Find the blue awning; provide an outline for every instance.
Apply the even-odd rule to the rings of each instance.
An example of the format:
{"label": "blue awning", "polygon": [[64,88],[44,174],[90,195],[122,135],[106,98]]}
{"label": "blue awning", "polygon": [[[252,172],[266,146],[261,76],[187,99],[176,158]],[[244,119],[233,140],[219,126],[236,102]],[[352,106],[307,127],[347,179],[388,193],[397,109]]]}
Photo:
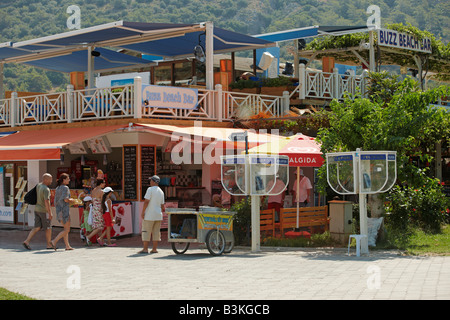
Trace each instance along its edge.
{"label": "blue awning", "polygon": [[5,59],[23,56],[28,54],[28,52],[22,51],[23,50],[13,48],[11,42],[0,43],[0,61]]}
{"label": "blue awning", "polygon": [[[205,36],[203,31],[201,31],[188,33],[182,36],[158,40],[120,46],[124,48],[152,55],[175,58],[176,57],[191,56],[193,52],[193,48],[198,44],[205,46]],[[255,49],[275,46],[275,43],[264,39],[260,39],[250,36],[219,28],[214,27],[214,54],[220,53]]]}
{"label": "blue awning", "polygon": [[279,42],[298,39],[315,36],[319,35],[318,34],[318,26],[295,29],[265,34],[255,35],[255,37],[266,40],[275,42]]}
{"label": "blue awning", "polygon": [[[40,38],[13,43],[12,47],[20,52],[14,57],[4,58],[4,62],[16,62],[14,58],[19,62],[35,59],[42,55],[46,58],[68,53],[69,50],[76,51],[90,47],[103,47],[124,48],[148,54],[167,57],[192,56],[194,47],[199,43],[199,37],[204,31],[206,27],[202,24],[183,24],[147,23],[118,21],[116,22]],[[214,53],[230,52],[276,46],[273,42],[234,32],[214,27]]]}
{"label": "blue awning", "polygon": [[[88,55],[87,50],[81,50],[65,55],[58,56],[50,58],[26,62],[25,64],[49,70],[63,72],[67,73],[77,71],[84,72],[88,71]],[[151,61],[103,48],[94,48],[101,55],[94,57],[94,71],[98,72],[103,71],[117,69],[127,69],[137,67],[141,67],[155,65]]]}
{"label": "blue awning", "polygon": [[308,27],[288,30],[277,32],[255,35],[256,38],[268,40],[268,41],[279,42],[299,39],[312,37],[324,35],[329,35],[338,36],[353,33],[366,32],[370,29],[366,26],[312,26]]}

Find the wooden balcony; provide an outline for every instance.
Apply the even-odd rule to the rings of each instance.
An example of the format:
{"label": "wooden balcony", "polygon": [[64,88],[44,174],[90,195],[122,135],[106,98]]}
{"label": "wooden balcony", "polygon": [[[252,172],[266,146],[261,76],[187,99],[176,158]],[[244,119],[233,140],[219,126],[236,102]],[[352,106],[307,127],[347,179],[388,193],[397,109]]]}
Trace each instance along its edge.
{"label": "wooden balcony", "polygon": [[[223,91],[221,85],[216,85],[214,90],[209,90],[202,88],[195,88],[197,97],[197,104],[194,108],[151,107],[144,105],[142,95],[142,84],[140,78],[136,78],[134,84],[123,86],[76,90],[70,84],[65,92],[46,94],[30,94],[26,96],[13,92],[10,98],[0,100],[0,127],[17,127],[29,125],[38,125],[58,123],[70,123],[94,120],[128,119],[156,119],[189,120],[224,122],[248,118],[261,112],[275,118],[285,116],[289,111],[289,107],[297,101],[303,103],[313,100],[325,102],[334,99],[343,99],[345,92],[353,94],[359,91],[364,92],[365,76],[341,75],[337,73],[328,73],[306,70],[305,66],[300,64],[300,78],[298,86],[291,92],[285,91],[282,96],[243,93]],[[174,89],[179,87],[170,87]]]}

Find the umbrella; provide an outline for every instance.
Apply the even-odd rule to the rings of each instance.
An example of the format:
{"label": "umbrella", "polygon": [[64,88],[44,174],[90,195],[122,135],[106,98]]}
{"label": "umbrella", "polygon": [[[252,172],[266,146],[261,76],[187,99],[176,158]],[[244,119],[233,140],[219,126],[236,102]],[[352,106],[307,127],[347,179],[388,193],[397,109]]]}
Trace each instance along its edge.
{"label": "umbrella", "polygon": [[[320,145],[316,142],[314,138],[301,134],[298,134],[270,142],[250,149],[248,153],[287,155],[289,159],[289,165],[292,166],[297,167],[297,200],[299,197],[300,167],[320,167],[324,162],[320,148]],[[297,201],[297,227],[298,229],[299,211],[299,204]]]}

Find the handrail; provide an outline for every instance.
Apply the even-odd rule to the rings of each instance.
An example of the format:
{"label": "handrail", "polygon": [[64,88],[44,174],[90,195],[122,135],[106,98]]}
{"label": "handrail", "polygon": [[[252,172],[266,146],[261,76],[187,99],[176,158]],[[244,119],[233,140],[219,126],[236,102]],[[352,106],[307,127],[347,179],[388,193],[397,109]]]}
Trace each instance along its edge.
{"label": "handrail", "polygon": [[141,96],[142,91],[140,78],[136,78],[134,84],[102,88],[73,90],[73,86],[69,85],[66,92],[33,95],[22,97],[13,92],[10,99],[0,99],[0,127],[10,127],[34,124],[48,124],[58,122],[67,123],[90,120],[96,120],[120,118],[149,118],[218,121],[231,121],[237,118],[247,118],[263,112],[271,117],[282,117],[288,112],[290,100],[297,92],[300,99],[343,99],[345,92],[353,94],[357,92],[358,88],[364,93],[365,76],[339,75],[337,71],[329,73],[307,70],[304,65],[300,65],[300,80],[298,86],[291,92],[284,92],[282,96],[274,96],[223,91],[221,85],[216,85],[215,90],[209,90],[202,88],[198,88],[198,105],[192,109],[183,109],[140,106]]}

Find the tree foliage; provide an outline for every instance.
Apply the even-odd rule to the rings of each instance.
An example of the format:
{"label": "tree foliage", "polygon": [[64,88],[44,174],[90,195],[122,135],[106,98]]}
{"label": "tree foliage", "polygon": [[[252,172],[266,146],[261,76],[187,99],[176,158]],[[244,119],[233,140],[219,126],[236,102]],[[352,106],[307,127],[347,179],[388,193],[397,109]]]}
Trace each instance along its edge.
{"label": "tree foliage", "polygon": [[[437,79],[446,80],[450,80],[450,43],[445,44],[441,39],[437,39],[431,32],[419,29],[409,23],[406,25],[400,23],[384,25],[388,29],[395,30],[406,34],[413,35],[421,39],[426,38],[430,38],[431,42],[432,54],[415,53],[422,61],[424,67],[424,71],[432,71],[438,73]],[[316,55],[317,59],[323,56],[334,56],[338,61],[360,63],[359,59],[351,51],[335,52],[325,52],[329,49],[336,49],[358,47],[362,43],[369,43],[369,33],[356,33],[340,36],[326,36],[315,39],[307,45],[306,50],[323,51],[323,53]],[[416,68],[416,62],[411,54],[405,55],[408,51],[399,49],[395,52],[391,51],[382,53],[377,60],[383,64],[392,64],[400,66],[411,67]],[[369,54],[368,50],[360,51],[360,55],[369,61]]]}
{"label": "tree foliage", "polygon": [[[402,190],[405,186],[411,190],[420,189],[420,203],[416,201],[411,203],[411,209],[421,210],[422,214],[417,220],[436,230],[436,225],[431,223],[436,219],[441,222],[448,205],[446,201],[441,201],[438,206],[429,206],[438,196],[445,198],[442,189],[435,180],[426,176],[426,172],[418,167],[410,160],[413,156],[430,163],[433,159],[436,143],[450,139],[450,114],[446,109],[429,106],[442,97],[450,95],[450,87],[444,86],[425,91],[420,90],[416,81],[409,77],[399,82],[397,77],[386,73],[371,73],[369,89],[366,97],[360,96],[347,96],[343,103],[335,100],[331,103],[331,110],[328,117],[331,126],[319,130],[318,139],[322,145],[322,153],[349,151],[355,151],[358,147],[365,151],[380,150],[397,151],[397,185],[402,187],[394,188],[391,194],[391,201],[397,206],[403,208],[402,199],[405,195]],[[319,171],[321,189],[325,191],[327,185],[326,174],[326,168],[324,165]],[[404,215],[405,211],[396,208],[394,218],[399,217],[396,223],[405,222],[398,214]],[[427,205],[430,211],[425,213]],[[373,213],[377,209],[373,207]],[[376,202],[371,203],[374,207]]]}
{"label": "tree foliage", "polygon": [[416,156],[429,161],[433,158],[426,150],[434,150],[436,142],[450,139],[450,114],[443,108],[430,108],[430,104],[434,103],[441,97],[450,95],[450,87],[443,86],[427,91],[421,91],[414,79],[408,77],[402,81],[398,81],[397,76],[385,73],[371,73],[368,97],[357,96],[353,97],[349,96],[342,102],[335,100],[331,103],[331,111],[328,118],[330,126],[319,131],[318,138],[322,145],[323,153],[332,152],[353,151],[359,148],[363,150],[384,150],[397,151],[399,168],[399,180],[409,182],[409,173],[406,169],[409,165],[409,157]]}

